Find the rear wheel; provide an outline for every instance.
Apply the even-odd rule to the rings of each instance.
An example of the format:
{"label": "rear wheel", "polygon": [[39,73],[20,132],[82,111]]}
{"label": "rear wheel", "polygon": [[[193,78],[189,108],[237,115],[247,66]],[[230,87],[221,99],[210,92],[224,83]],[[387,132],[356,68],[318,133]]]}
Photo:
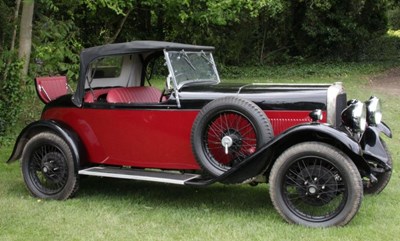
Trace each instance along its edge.
{"label": "rear wheel", "polygon": [[240,163],[248,156],[254,153],[260,147],[273,138],[273,134],[270,122],[265,114],[257,105],[250,101],[235,97],[224,97],[213,101],[206,105],[198,115],[193,125],[191,137],[193,151],[197,161],[205,173],[212,176],[219,176],[234,166]]}
{"label": "rear wheel", "polygon": [[362,183],[359,172],[353,162],[343,153],[339,150],[333,147],[323,143],[313,142],[306,142],[294,146],[285,151],[277,160],[271,171],[269,180],[270,186],[270,195],[275,208],[287,222],[313,227],[343,226],[349,222],[356,214],[361,204],[363,192]]}
{"label": "rear wheel", "polygon": [[37,135],[30,139],[26,145],[22,155],[22,173],[27,188],[33,196],[45,199],[52,199],[63,200],[72,196],[78,190],[78,185],[77,174],[75,174],[73,156],[68,144],[61,137],[49,132],[44,132]]}

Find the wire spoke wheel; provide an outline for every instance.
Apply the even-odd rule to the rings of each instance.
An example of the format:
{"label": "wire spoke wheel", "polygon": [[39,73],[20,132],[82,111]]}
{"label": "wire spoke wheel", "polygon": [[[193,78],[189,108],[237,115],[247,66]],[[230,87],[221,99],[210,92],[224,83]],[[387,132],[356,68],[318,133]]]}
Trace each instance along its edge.
{"label": "wire spoke wheel", "polygon": [[73,196],[78,189],[78,180],[73,156],[70,147],[64,140],[54,133],[46,132],[42,132],[31,138],[27,143],[23,151],[21,164],[22,172],[26,186],[32,195],[39,198],[63,200]]}
{"label": "wire spoke wheel", "polygon": [[[273,138],[273,133],[269,120],[263,111],[253,102],[240,98],[230,96],[216,99],[205,105],[196,118],[192,128],[191,139],[193,152],[198,163],[206,175],[216,177],[221,175],[225,172],[241,163],[247,157],[253,154],[263,145]],[[229,181],[229,183],[238,182],[252,177],[243,176],[233,181]],[[266,166],[261,164],[257,169],[263,170]]]}
{"label": "wire spoke wheel", "polygon": [[337,168],[326,160],[316,157],[307,157],[296,160],[287,170],[285,174],[282,187],[283,191],[283,198],[285,202],[295,215],[297,215],[301,218],[313,222],[323,222],[328,220],[340,213],[344,207],[349,194],[346,185]]}
{"label": "wire spoke wheel", "polygon": [[349,157],[339,150],[325,143],[313,142],[304,142],[293,146],[289,148],[280,155],[272,167],[269,178],[271,199],[275,207],[281,216],[288,222],[313,227],[343,226],[349,222],[356,214],[361,204],[363,193],[361,177],[356,166]]}
{"label": "wire spoke wheel", "polygon": [[68,178],[68,167],[66,164],[66,160],[61,150],[54,146],[45,144],[39,147],[32,152],[31,156],[31,160],[29,163],[29,177],[31,178],[32,182],[38,190],[45,194],[50,195],[60,192],[64,187],[67,182]]}
{"label": "wire spoke wheel", "polygon": [[[240,113],[234,112],[222,112],[215,117],[208,125],[203,134],[203,141],[204,151],[215,166],[224,166],[231,167],[240,162],[246,157],[255,152],[257,145],[257,134],[253,123]],[[224,147],[224,141],[226,142]]]}

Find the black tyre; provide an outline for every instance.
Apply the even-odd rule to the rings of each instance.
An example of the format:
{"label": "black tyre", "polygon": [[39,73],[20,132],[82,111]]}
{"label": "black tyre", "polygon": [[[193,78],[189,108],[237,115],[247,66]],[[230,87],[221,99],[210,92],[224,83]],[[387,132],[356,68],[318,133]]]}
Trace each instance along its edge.
{"label": "black tyre", "polygon": [[22,172],[26,187],[33,196],[44,199],[49,199],[64,200],[72,196],[78,190],[78,177],[74,170],[74,162],[72,153],[67,143],[60,137],[52,133],[46,132],[38,134],[29,140],[24,149],[22,156]]}
{"label": "black tyre", "polygon": [[273,138],[273,132],[269,120],[263,111],[257,105],[250,101],[236,97],[223,97],[210,102],[202,109],[196,118],[192,128],[191,139],[193,151],[197,161],[205,173],[211,176],[219,176],[243,160],[243,159],[252,154],[260,147]]}
{"label": "black tyre", "polygon": [[327,144],[315,142],[305,142],[294,146],[286,150],[276,161],[271,171],[269,179],[270,187],[270,194],[273,204],[281,216],[288,222],[313,227],[343,226],[349,222],[356,214],[361,204],[363,193],[362,181],[358,170],[352,161],[343,153],[339,150]]}
{"label": "black tyre", "polygon": [[[367,194],[376,195],[383,191],[391,179],[392,171],[387,171],[389,172],[380,173],[376,173],[374,174],[378,180],[377,182],[369,184],[365,186],[364,187],[364,193]],[[391,155],[384,140],[380,139],[386,152],[389,158],[388,162],[387,164],[393,168],[393,163]]]}

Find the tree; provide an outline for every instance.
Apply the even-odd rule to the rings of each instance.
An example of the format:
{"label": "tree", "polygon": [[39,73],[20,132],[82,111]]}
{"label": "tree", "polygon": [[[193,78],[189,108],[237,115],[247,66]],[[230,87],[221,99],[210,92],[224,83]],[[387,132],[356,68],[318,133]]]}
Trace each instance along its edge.
{"label": "tree", "polygon": [[12,37],[10,50],[13,51],[15,47],[15,44],[17,32],[18,26],[17,28],[17,23],[19,12],[21,0],[16,0],[16,4],[14,12],[14,16],[13,21],[12,20],[14,26],[13,27],[13,33]]}
{"label": "tree", "polygon": [[23,75],[27,75],[30,60],[32,41],[32,24],[34,9],[34,0],[23,0],[22,14],[21,19],[20,25],[19,46],[19,53],[18,55],[20,59],[24,61],[22,72]]}

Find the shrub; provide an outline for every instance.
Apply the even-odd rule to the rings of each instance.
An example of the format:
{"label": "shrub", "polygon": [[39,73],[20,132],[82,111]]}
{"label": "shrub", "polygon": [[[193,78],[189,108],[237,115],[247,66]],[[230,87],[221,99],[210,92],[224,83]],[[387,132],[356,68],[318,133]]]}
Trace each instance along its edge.
{"label": "shrub", "polygon": [[35,24],[32,56],[33,60],[30,66],[30,74],[35,77],[38,76],[57,75],[58,74],[67,76],[69,80],[73,80],[74,81],[78,79],[79,69],[79,54],[82,48],[81,44],[78,42],[76,34],[76,26],[72,20],[58,20],[43,16],[40,17]]}
{"label": "shrub", "polygon": [[400,29],[400,6],[396,6],[389,10],[388,11],[388,22],[389,28],[394,29]]}
{"label": "shrub", "polygon": [[21,102],[23,94],[21,88],[21,82],[20,73],[22,66],[22,62],[18,60],[16,53],[3,52],[0,58],[0,144],[2,140],[1,137],[17,123],[18,117],[21,111]]}
{"label": "shrub", "polygon": [[391,60],[400,58],[400,30],[396,31],[390,30],[385,35],[372,39],[365,44],[360,52],[359,59],[362,60]]}

